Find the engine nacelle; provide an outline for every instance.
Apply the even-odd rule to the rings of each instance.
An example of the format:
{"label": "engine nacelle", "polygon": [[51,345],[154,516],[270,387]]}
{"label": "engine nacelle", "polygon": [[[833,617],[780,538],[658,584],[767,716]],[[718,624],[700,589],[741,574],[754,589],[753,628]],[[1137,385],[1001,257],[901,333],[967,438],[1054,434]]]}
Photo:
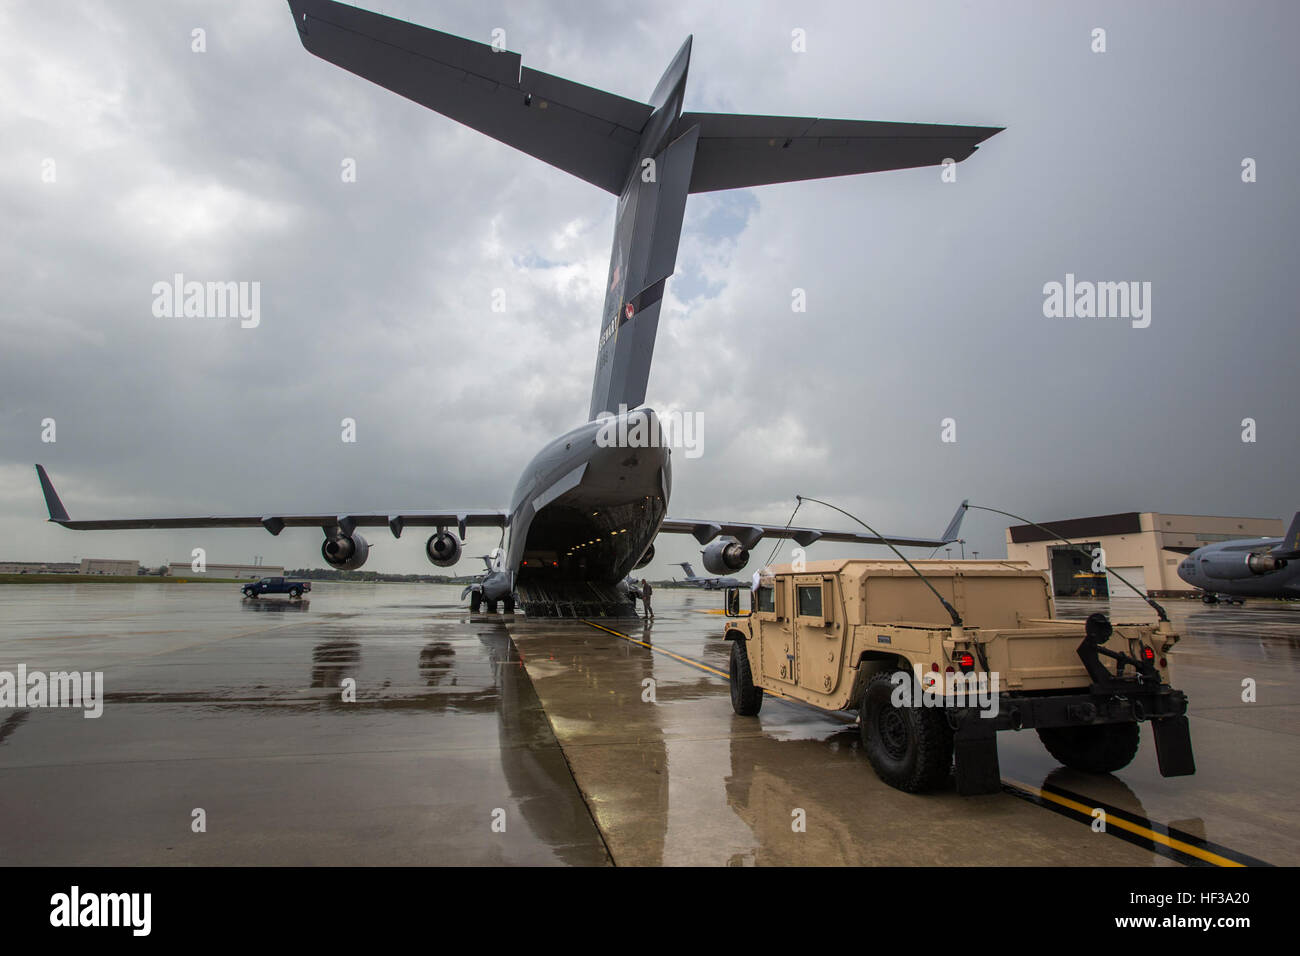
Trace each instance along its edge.
{"label": "engine nacelle", "polygon": [[642,568],[649,564],[653,559],[655,554],[655,548],[652,542],[647,549],[638,562],[634,567],[636,570]]}
{"label": "engine nacelle", "polygon": [[1266,553],[1219,553],[1202,562],[1202,570],[1211,577],[1230,580],[1242,579],[1274,572],[1286,567],[1288,563],[1286,559],[1276,558]]}
{"label": "engine nacelle", "polygon": [[713,575],[730,575],[744,568],[749,559],[749,551],[734,539],[717,539],[703,550],[703,562],[707,570]]}
{"label": "engine nacelle", "polygon": [[426,555],[433,564],[440,567],[449,567],[455,565],[461,556],[462,548],[460,541],[456,536],[446,531],[441,531],[429,537],[425,547]]}
{"label": "engine nacelle", "polygon": [[327,538],[323,543],[321,551],[323,559],[333,568],[341,570],[356,570],[364,565],[368,557],[369,544],[360,533],[353,532],[353,534]]}

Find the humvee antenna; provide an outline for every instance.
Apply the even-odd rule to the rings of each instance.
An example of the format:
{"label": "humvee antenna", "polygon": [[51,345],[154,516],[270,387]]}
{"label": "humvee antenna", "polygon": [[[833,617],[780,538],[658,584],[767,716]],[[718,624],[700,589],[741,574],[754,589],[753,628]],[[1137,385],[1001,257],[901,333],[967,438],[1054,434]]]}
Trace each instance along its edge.
{"label": "humvee antenna", "polygon": [[[779,548],[782,535],[774,539],[773,547],[766,562],[765,567],[769,567]],[[785,529],[787,532],[803,501],[796,496],[797,503],[786,524]]]}
{"label": "humvee antenna", "polygon": [[954,626],[962,627],[962,619],[958,613],[953,607],[909,560],[891,542],[855,516],[844,510],[827,502],[814,498],[796,495],[800,505],[804,500],[821,504],[846,516],[855,521],[886,545],[902,560],[933,593],[950,615]]}
{"label": "humvee antenna", "polygon": [[[983,510],[1006,516],[1030,525],[1043,531],[1054,539],[1059,541],[1086,556],[1092,557],[1091,553],[1048,528],[1026,518],[993,508],[985,506],[980,506],[967,503],[965,507],[972,509]],[[1110,568],[1106,568],[1106,573],[1119,579],[1154,609],[1160,621],[1168,623],[1169,619],[1164,608],[1125,578]]]}

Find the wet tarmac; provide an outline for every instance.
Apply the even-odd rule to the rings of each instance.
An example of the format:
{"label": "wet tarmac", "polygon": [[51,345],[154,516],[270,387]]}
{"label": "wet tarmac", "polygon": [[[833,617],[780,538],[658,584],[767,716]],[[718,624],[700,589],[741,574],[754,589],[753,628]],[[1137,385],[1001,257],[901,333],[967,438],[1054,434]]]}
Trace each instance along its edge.
{"label": "wet tarmac", "polygon": [[[1198,774],[1189,778],[1160,778],[1148,727],[1135,763],[1111,777],[1060,769],[1031,732],[998,735],[1005,793],[967,799],[949,790],[912,797],[881,784],[862,755],[852,719],[770,697],[757,718],[736,717],[729,703],[719,594],[658,589],[655,623],[602,621],[625,637],[581,623],[468,614],[451,587],[317,584],[309,602],[243,601],[228,585],[48,585],[0,587],[0,669],[104,671],[104,716],[86,720],[78,710],[0,709],[0,864],[576,864],[663,865],[1005,864],[1174,866],[1198,862],[1300,863],[1300,814],[1295,810],[1300,704],[1300,606],[1250,601],[1244,608],[1166,601],[1185,638],[1175,653],[1176,683],[1189,694]],[[1068,806],[1111,808],[1111,826],[1100,834]],[[1145,604],[1119,599],[1115,620],[1147,619]],[[1060,615],[1081,618],[1106,602],[1062,602]],[[1243,679],[1255,682],[1256,702],[1243,702]],[[195,810],[202,810],[207,832],[195,832]]]}

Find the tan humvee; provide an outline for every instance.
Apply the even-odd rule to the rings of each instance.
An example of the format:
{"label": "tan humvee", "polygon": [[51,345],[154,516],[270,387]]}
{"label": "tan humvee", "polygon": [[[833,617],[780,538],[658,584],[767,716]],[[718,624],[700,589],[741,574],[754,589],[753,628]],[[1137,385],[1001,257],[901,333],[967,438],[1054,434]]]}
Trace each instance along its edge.
{"label": "tan humvee", "polygon": [[1170,651],[1179,638],[1168,623],[1111,624],[1099,613],[1086,622],[1056,619],[1048,576],[1024,562],[952,560],[903,561],[844,559],[765,568],[747,614],[740,615],[738,592],[729,591],[725,638],[731,642],[731,688],[733,707],[741,715],[757,715],[765,690],[827,710],[857,710],[864,749],[881,779],[903,790],[920,791],[945,783],[956,756],[957,787],[965,794],[1000,790],[995,732],[1034,728],[1053,757],[1070,768],[1108,773],[1127,765],[1137,752],[1139,721],[1151,720],[1162,774],[1172,776],[1194,773],[1184,694],[1172,688]]}

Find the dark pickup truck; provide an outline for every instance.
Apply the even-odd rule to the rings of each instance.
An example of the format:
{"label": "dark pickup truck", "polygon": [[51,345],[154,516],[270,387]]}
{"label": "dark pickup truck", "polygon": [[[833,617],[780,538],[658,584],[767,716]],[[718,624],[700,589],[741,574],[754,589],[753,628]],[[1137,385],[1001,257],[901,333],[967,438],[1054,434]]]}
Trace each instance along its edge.
{"label": "dark pickup truck", "polygon": [[311,590],[311,582],[290,580],[283,577],[270,577],[251,582],[242,587],[242,592],[245,597],[255,599],[263,595],[272,594],[287,594],[292,598],[300,598],[304,592]]}

